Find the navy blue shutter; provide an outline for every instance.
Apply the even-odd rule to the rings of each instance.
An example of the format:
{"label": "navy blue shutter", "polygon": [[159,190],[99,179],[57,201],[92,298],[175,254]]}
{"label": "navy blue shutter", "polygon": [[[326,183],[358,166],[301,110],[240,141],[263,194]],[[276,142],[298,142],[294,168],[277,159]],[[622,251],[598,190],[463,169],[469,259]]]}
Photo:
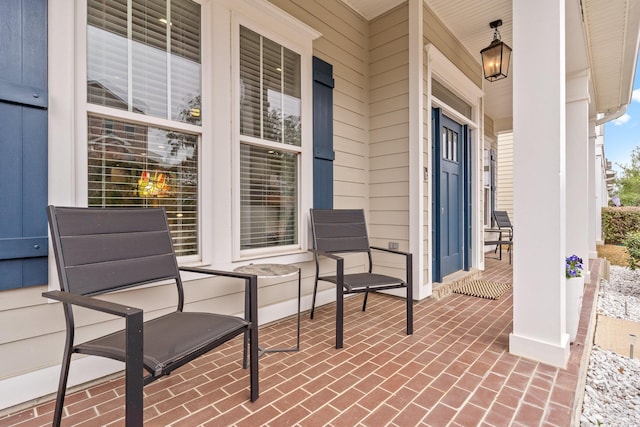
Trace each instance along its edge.
{"label": "navy blue shutter", "polygon": [[47,192],[47,0],[1,0],[0,5],[0,259],[0,290],[12,289],[47,283],[47,227],[46,216]]}
{"label": "navy blue shutter", "polygon": [[335,157],[333,146],[333,93],[334,81],[332,75],[332,65],[313,56],[313,144],[314,158],[313,162],[314,194],[313,206],[317,209],[333,209],[333,161]]}

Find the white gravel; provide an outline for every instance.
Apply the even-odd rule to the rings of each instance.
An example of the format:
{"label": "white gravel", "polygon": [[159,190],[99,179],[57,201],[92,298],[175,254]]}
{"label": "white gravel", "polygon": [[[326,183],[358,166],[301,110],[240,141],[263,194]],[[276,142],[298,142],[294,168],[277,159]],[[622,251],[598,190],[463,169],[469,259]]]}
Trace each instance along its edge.
{"label": "white gravel", "polygon": [[[593,426],[640,426],[640,360],[632,359],[594,346],[590,356],[580,425],[584,427]],[[611,266],[610,281],[601,281],[597,310],[598,314],[616,318],[640,322],[640,270],[632,271],[626,267]],[[637,350],[640,351],[640,343]]]}

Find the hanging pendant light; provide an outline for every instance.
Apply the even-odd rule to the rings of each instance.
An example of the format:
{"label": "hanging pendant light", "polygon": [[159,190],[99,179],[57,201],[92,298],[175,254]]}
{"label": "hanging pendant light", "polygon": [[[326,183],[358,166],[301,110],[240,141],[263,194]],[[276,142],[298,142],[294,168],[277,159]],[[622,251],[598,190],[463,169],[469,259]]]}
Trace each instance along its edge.
{"label": "hanging pendant light", "polygon": [[488,47],[481,50],[484,75],[485,79],[492,82],[501,79],[506,78],[508,74],[510,58],[512,50],[508,45],[501,41],[498,27],[502,25],[502,20],[500,19],[490,23],[490,27],[494,29],[494,35],[493,40]]}

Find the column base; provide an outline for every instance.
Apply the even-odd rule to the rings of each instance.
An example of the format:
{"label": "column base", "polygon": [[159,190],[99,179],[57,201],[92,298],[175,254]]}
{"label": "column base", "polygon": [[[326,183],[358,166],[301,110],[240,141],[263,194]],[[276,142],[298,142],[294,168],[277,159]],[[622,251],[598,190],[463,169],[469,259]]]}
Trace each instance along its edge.
{"label": "column base", "polygon": [[563,333],[559,345],[555,345],[552,343],[540,341],[529,337],[521,336],[511,333],[509,337],[509,352],[515,355],[531,359],[553,366],[565,369],[570,355],[570,338],[568,334]]}

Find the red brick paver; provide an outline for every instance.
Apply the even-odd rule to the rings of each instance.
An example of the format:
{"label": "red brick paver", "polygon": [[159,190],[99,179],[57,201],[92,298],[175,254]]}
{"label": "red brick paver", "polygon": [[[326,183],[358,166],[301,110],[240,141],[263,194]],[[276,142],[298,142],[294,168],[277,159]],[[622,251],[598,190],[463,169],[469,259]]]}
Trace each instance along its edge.
{"label": "red brick paver", "polygon": [[[512,291],[495,301],[454,294],[437,301],[430,298],[415,304],[414,335],[406,336],[404,320],[404,301],[387,295],[371,295],[366,312],[360,311],[360,297],[349,298],[345,305],[345,349],[334,349],[334,304],[320,307],[313,321],[303,314],[300,352],[268,354],[260,360],[260,398],[254,404],[249,401],[248,372],[241,369],[241,342],[238,338],[145,388],[145,426],[259,426],[408,426],[570,426],[575,418],[574,408],[580,401],[585,359],[585,341],[589,332],[600,260],[591,262],[592,283],[586,290],[577,342],[571,345],[571,359],[566,371],[514,356],[508,352],[508,336],[512,329]],[[123,378],[118,378],[68,395],[65,404],[63,425],[90,426],[103,425],[124,426]],[[47,402],[31,408],[0,417],[0,426],[36,427],[51,425],[53,403]],[[291,318],[261,328],[261,341],[264,346],[279,346],[296,324]],[[505,256],[503,261],[488,259],[483,278],[511,282],[512,269]]]}

